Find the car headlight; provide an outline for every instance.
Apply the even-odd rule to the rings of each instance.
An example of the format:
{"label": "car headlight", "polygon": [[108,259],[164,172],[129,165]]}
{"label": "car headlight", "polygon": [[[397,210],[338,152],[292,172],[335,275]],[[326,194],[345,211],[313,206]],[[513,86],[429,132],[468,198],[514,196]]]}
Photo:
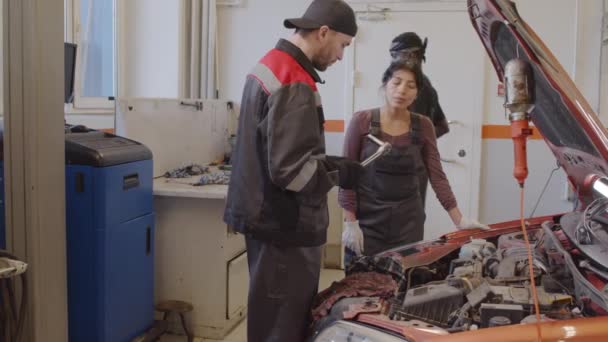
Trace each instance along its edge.
{"label": "car headlight", "polygon": [[406,341],[405,339],[392,335],[361,325],[345,321],[339,321],[320,332],[314,340],[314,342],[401,342]]}

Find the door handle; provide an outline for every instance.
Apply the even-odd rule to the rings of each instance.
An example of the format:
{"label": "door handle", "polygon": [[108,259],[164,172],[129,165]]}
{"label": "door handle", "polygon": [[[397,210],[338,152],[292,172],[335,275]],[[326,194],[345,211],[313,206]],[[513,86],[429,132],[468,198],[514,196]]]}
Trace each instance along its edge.
{"label": "door handle", "polygon": [[[441,157],[441,159],[440,157],[441,162],[448,163],[458,163],[456,159],[449,159]],[[464,149],[460,149],[457,154],[458,154],[459,157],[463,158],[466,156],[466,152]]]}
{"label": "door handle", "polygon": [[75,176],[75,191],[79,193],[84,192],[85,190],[85,184],[84,177],[84,173],[80,172],[77,172]]}
{"label": "door handle", "polygon": [[448,125],[463,125],[461,121],[457,120],[449,120],[447,121]]}
{"label": "door handle", "polygon": [[[455,164],[459,162],[455,159],[439,158],[443,163]],[[467,154],[467,151],[463,150],[465,149],[461,149],[459,150],[458,151],[458,155],[460,158],[464,158]]]}

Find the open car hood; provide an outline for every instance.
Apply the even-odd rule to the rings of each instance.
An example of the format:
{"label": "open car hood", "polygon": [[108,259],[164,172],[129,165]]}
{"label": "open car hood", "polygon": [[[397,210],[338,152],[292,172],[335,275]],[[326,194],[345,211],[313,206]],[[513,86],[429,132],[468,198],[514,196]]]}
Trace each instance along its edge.
{"label": "open car hood", "polygon": [[579,197],[580,210],[592,201],[590,185],[591,175],[604,176],[608,173],[608,133],[588,103],[558,61],[535,33],[518,14],[514,4],[506,0],[468,0],[468,9],[471,21],[491,59],[499,79],[503,81],[505,64],[513,58],[520,58],[528,61],[532,67],[535,84],[536,103],[530,115],[535,127],[543,137],[559,163],[566,173],[569,181]]}

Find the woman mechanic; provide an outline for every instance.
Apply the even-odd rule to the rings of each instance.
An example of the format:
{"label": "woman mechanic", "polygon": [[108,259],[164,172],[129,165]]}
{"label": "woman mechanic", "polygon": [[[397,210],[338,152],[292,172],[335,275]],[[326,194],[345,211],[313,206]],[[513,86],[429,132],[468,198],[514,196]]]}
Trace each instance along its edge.
{"label": "woman mechanic", "polygon": [[441,165],[434,128],[430,119],[422,115],[410,112],[408,108],[416,98],[422,79],[422,72],[418,66],[403,60],[394,60],[382,76],[382,88],[385,94],[385,103],[383,107],[358,112],[354,114],[347,130],[343,151],[346,158],[363,161],[377,150],[378,146],[366,137],[369,133],[392,145],[391,151],[368,165],[356,191],[340,189],[339,202],[344,210],[345,222],[342,240],[346,248],[345,265],[349,264],[354,255],[373,255],[379,252],[405,244],[423,240],[425,215],[420,191],[419,178],[416,171],[418,165],[424,165],[429,176],[430,182],[440,202],[458,229],[490,228],[462,215]]}

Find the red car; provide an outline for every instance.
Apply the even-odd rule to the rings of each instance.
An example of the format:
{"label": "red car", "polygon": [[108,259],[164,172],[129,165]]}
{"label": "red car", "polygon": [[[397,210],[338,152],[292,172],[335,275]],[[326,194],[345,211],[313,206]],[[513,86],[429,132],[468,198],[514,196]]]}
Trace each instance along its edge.
{"label": "red car", "polygon": [[578,196],[576,209],[571,212],[525,220],[527,243],[520,220],[496,224],[488,231],[460,231],[448,234],[435,241],[416,243],[357,260],[345,278],[317,296],[313,312],[311,341],[608,341],[608,137],[608,133],[563,68],[539,38],[518,14],[513,2],[505,0],[468,0],[468,7],[471,21],[490,57],[500,79],[510,78],[522,76],[510,73],[506,64],[515,59],[526,65],[530,95],[535,98],[528,117],[545,141],[566,173],[571,186]]}

